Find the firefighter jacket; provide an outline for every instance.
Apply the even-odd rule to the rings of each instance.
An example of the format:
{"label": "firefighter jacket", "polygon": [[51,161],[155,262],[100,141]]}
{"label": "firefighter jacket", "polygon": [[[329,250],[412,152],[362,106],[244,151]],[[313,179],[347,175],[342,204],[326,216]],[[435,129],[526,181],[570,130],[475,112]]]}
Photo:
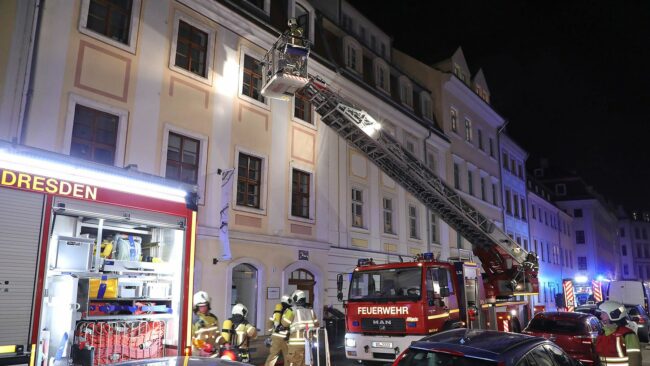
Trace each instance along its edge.
{"label": "firefighter jacket", "polygon": [[257,329],[252,325],[241,315],[236,315],[224,321],[220,336],[216,339],[219,344],[224,344],[228,343],[235,347],[242,349],[247,349],[249,345],[249,340],[257,338]]}
{"label": "firefighter jacket", "polygon": [[289,346],[298,345],[304,345],[306,340],[314,336],[316,333],[318,326],[318,321],[313,310],[314,309],[307,308],[300,306],[295,306],[285,312],[281,321],[283,326],[289,328]]}
{"label": "firefighter jacket", "polygon": [[641,352],[639,340],[635,333],[630,329],[624,326],[619,326],[614,324],[603,325],[604,334],[599,335],[596,342],[596,352],[600,359],[601,365],[606,366],[614,365],[625,366],[641,366]]}
{"label": "firefighter jacket", "polygon": [[287,306],[281,303],[277,303],[275,307],[273,315],[269,320],[272,322],[271,326],[272,336],[277,337],[284,338],[284,339],[288,338],[288,327],[282,326],[282,317],[286,311],[288,311],[292,308],[289,306]]}
{"label": "firefighter jacket", "polygon": [[219,332],[219,322],[217,317],[211,313],[206,314],[198,313],[194,313],[193,318],[192,332],[193,336],[192,339],[195,349],[202,349],[208,352],[212,352],[213,348],[216,344],[217,337]]}

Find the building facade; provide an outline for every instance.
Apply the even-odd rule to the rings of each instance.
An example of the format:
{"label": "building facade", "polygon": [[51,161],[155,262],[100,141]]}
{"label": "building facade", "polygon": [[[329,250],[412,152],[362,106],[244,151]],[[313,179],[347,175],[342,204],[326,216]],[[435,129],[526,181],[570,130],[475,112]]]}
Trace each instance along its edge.
{"label": "building facade", "polygon": [[503,204],[503,219],[505,231],[510,237],[527,250],[531,250],[530,244],[529,227],[529,217],[526,188],[526,171],[525,166],[528,153],[505,133],[498,134],[499,148],[501,160],[501,176]]}
{"label": "building facade", "polygon": [[576,245],[573,239],[573,217],[553,203],[554,197],[551,191],[533,178],[528,177],[528,203],[530,238],[530,249],[538,254],[539,268],[539,295],[533,297],[534,306],[542,306],[547,310],[557,310],[555,295],[563,293],[563,279],[575,280],[577,271],[576,262]]}
{"label": "building facade", "polygon": [[[16,52],[0,55],[2,90],[2,139],[114,166],[133,169],[196,186],[200,195],[193,287],[211,293],[213,313],[224,319],[235,302],[243,302],[249,308],[249,320],[261,330],[280,294],[303,289],[320,317],[324,305],[341,305],[336,299],[336,273],[351,273],[359,258],[371,257],[380,262],[431,250],[447,258],[450,232],[446,224],[321,122],[309,102],[298,95],[290,101],[270,100],[261,96],[261,59],[291,17],[296,17],[314,43],[309,71],[324,79],[351,103],[366,110],[407,149],[446,180],[452,142],[437,125],[433,111],[432,90],[392,64],[390,38],[347,4],[296,0],[248,2],[193,0],[131,1],[123,7],[86,0],[71,1],[55,0],[41,3],[17,1],[3,2],[0,13],[12,21],[0,23],[0,45],[28,43],[27,48],[10,48]],[[496,158],[485,153],[471,169],[476,178],[467,197],[495,211],[494,205],[477,197],[484,173],[488,183],[498,178]],[[32,52],[24,29],[34,29],[35,41]],[[228,213],[228,235],[222,234],[223,210]],[[489,121],[473,125],[497,126],[493,113],[487,112]],[[33,54],[33,63],[21,66],[20,61]],[[121,21],[112,24],[103,13]],[[483,103],[470,95],[469,104]],[[229,175],[232,183],[223,184]]]}
{"label": "building facade", "polygon": [[621,272],[620,274],[622,279],[638,279],[644,281],[650,280],[650,241],[647,236],[650,231],[650,214],[644,212],[634,211],[628,214],[621,208],[618,213],[618,238],[620,247],[621,265]]}

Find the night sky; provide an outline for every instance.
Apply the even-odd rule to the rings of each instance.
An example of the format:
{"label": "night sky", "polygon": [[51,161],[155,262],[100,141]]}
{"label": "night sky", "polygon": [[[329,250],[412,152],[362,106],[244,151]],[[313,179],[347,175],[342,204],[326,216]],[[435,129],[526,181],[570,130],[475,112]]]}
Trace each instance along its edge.
{"label": "night sky", "polygon": [[650,82],[650,1],[478,1],[451,1],[405,0],[396,1],[350,0],[351,4],[392,37],[394,47],[427,63],[438,61],[440,53],[461,45],[472,73],[483,67],[491,96],[492,105],[509,123],[506,131],[529,152],[532,160],[541,156],[549,158],[552,163],[575,171],[608,199],[629,209],[650,207]]}

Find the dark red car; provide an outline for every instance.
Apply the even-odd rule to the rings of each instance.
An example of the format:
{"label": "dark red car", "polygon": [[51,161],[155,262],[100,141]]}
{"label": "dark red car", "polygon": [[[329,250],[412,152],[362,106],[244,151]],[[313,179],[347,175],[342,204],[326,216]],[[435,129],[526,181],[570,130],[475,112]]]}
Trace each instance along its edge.
{"label": "dark red car", "polygon": [[597,357],[594,350],[596,339],[602,326],[599,320],[594,316],[590,314],[575,312],[544,312],[536,314],[522,333],[543,337],[552,341],[562,348],[570,356],[586,365],[593,365],[597,363]]}

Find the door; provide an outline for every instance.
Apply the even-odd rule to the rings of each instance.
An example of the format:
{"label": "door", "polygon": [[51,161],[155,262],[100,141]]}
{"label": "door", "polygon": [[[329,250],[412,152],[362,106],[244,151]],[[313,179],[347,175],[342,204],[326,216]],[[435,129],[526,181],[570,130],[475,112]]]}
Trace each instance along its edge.
{"label": "door", "polygon": [[0,346],[9,345],[28,345],[34,300],[34,295],[42,220],[44,200],[44,195],[30,192],[0,188],[0,236]]}
{"label": "door", "polygon": [[289,280],[289,288],[293,288],[297,290],[301,290],[305,292],[307,299],[308,304],[313,305],[315,299],[314,296],[314,288],[315,284],[314,275],[310,272],[304,269],[297,269],[291,273]]}

